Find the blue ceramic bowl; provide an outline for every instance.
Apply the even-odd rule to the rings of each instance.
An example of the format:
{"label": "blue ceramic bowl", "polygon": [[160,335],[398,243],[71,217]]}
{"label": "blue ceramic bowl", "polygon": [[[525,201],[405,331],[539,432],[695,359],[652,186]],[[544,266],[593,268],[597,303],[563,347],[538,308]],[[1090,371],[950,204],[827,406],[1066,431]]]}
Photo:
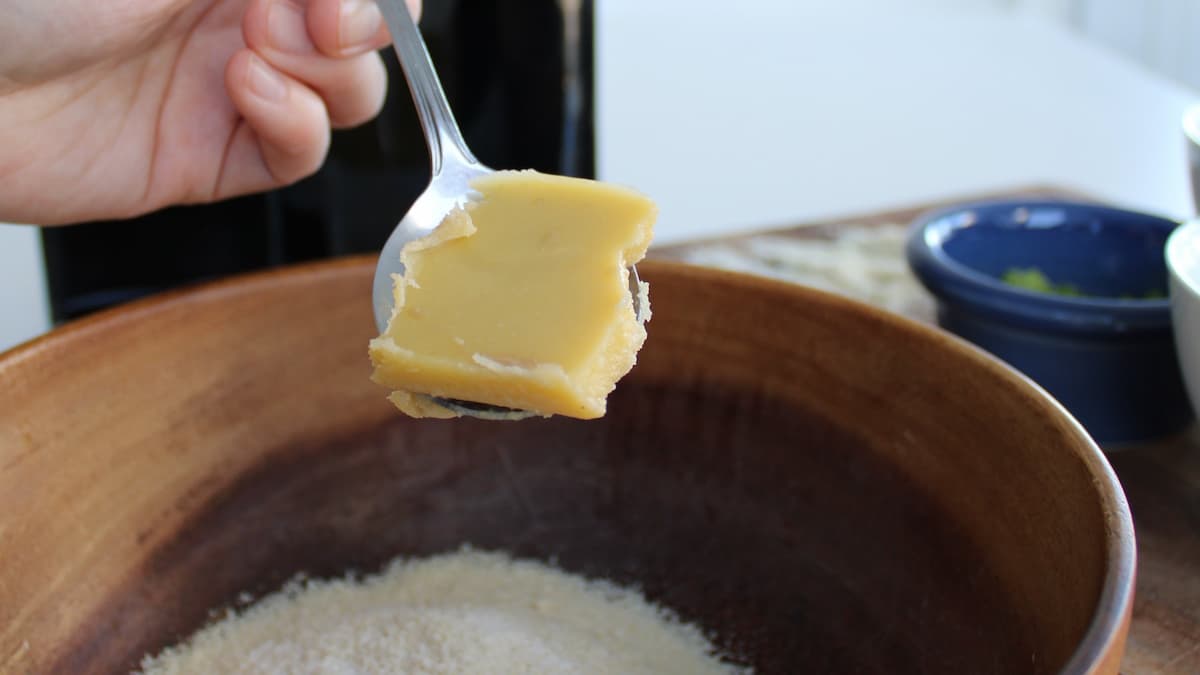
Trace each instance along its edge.
{"label": "blue ceramic bowl", "polygon": [[[918,277],[938,300],[938,323],[944,328],[988,350],[1030,377],[1057,398],[1101,443],[1127,443],[1157,438],[1183,429],[1192,418],[1175,351],[1167,292],[1168,277],[1164,256],[1165,241],[1179,223],[1156,216],[1090,204],[1056,201],[1007,201],[970,204],[922,215],[912,225],[907,246],[908,262]],[[1002,280],[1014,270],[1033,271],[1056,285],[1069,285],[1077,295],[1032,290]]]}

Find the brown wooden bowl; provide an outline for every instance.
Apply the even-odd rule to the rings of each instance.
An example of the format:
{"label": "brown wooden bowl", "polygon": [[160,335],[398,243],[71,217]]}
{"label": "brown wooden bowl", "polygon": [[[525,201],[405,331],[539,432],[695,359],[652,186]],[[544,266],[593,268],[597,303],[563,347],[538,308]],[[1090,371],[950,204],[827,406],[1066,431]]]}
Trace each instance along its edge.
{"label": "brown wooden bowl", "polygon": [[1062,409],[1014,372],[952,337],[833,296],[763,280],[668,264],[644,264],[656,312],[637,368],[616,390],[604,420],[416,421],[400,416],[367,379],[372,260],[359,258],[246,277],[138,303],[75,323],[0,357],[0,671],[18,673],[118,673],[203,625],[211,609],[234,604],[240,592],[269,592],[300,571],[319,576],[378,569],[394,555],[417,556],[472,545],[556,561],[568,570],[640,585],[649,597],[702,624],[722,647],[765,673],[1116,673],[1128,626],[1134,571],[1133,525],[1119,486],[1098,448]]}

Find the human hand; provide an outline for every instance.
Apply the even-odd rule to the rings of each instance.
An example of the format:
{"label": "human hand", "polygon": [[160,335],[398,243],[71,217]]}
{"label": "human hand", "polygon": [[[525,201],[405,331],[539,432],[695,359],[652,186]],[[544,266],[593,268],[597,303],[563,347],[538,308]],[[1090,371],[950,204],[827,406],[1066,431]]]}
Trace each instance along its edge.
{"label": "human hand", "polygon": [[[134,216],[169,205],[207,202],[283,186],[316,172],[328,151],[331,127],[352,127],[376,116],[386,94],[386,72],[376,50],[389,43],[387,32],[373,0],[0,0],[0,221],[52,224]],[[416,15],[421,0],[407,0]]]}

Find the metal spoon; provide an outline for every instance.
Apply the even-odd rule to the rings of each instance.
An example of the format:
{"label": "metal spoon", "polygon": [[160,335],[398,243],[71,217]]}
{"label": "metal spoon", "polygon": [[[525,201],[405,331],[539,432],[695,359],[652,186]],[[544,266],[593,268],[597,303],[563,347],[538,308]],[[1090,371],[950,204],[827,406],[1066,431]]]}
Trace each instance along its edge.
{"label": "metal spoon", "polygon": [[[394,309],[392,274],[403,274],[404,267],[400,261],[400,250],[409,242],[427,235],[438,226],[452,209],[465,203],[471,195],[470,181],[494,171],[478,161],[466,145],[450,107],[421,34],[412,17],[404,0],[376,0],[390,32],[395,50],[409,86],[430,152],[432,173],[431,182],[399,223],[383,246],[374,277],[373,294],[374,315],[380,333],[384,332]],[[517,419],[534,414],[482,403],[432,397],[435,402],[460,414],[488,419]],[[635,268],[631,268],[630,281],[635,310],[641,318],[638,287],[640,283]]]}

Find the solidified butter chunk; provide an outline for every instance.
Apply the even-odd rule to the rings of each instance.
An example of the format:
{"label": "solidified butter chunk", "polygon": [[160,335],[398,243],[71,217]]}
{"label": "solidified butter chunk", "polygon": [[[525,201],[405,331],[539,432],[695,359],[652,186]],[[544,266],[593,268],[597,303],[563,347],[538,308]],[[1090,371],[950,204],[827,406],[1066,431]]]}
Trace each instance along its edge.
{"label": "solidified butter chunk", "polygon": [[[645,256],[657,210],[650,200],[631,190],[589,180],[541,174],[533,171],[502,171],[474,180],[472,187],[479,195],[462,208],[452,211],[430,235],[405,246],[400,255],[406,271],[394,279],[395,310],[385,332],[370,343],[374,382],[397,390],[388,398],[402,411],[414,417],[454,417],[457,413],[436,403],[431,397],[478,402],[550,416],[556,414],[588,419],[604,416],[608,394],[633,366],[646,334],[630,293],[628,267]],[[648,302],[642,292],[642,312],[648,316]]]}

